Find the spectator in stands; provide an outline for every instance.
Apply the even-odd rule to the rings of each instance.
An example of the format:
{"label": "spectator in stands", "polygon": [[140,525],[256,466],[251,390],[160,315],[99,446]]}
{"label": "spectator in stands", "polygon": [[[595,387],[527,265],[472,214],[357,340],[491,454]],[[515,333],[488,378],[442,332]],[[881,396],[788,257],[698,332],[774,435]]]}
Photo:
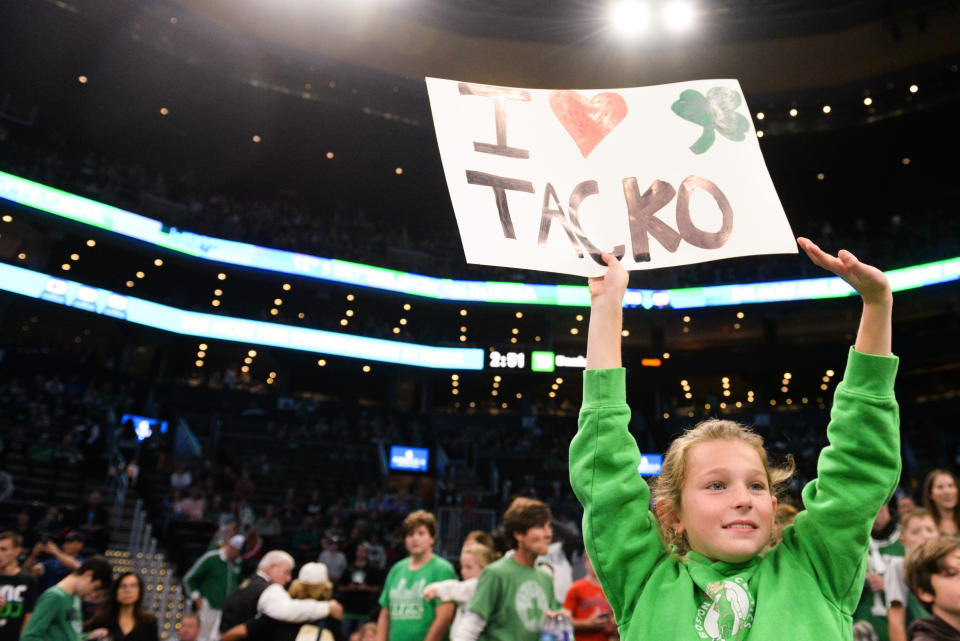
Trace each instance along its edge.
{"label": "spectator in stands", "polygon": [[437,530],[437,523],[434,515],[423,510],[418,510],[409,514],[403,521],[404,543],[409,556],[393,565],[387,577],[379,601],[381,607],[377,624],[377,641],[439,641],[445,638],[455,612],[455,603],[424,599],[423,592],[427,584],[456,578],[452,564],[433,553]]}
{"label": "spectator in stands", "polygon": [[322,507],[321,494],[319,489],[314,489],[311,494],[309,501],[305,505],[304,510],[305,514],[312,518],[316,518],[321,515],[323,509]]}
{"label": "spectator in stands", "polygon": [[0,628],[0,641],[16,641],[29,620],[39,593],[36,578],[19,567],[18,562],[22,540],[19,534],[13,530],[0,533],[0,610],[4,614]]}
{"label": "spectator in stands", "polygon": [[286,489],[284,503],[280,510],[281,518],[287,522],[296,522],[300,517],[301,513],[296,501],[296,491],[291,487]]}
{"label": "spectator in stands", "polygon": [[185,591],[196,608],[201,624],[200,641],[215,641],[219,626],[223,605],[228,595],[235,590],[239,582],[240,568],[237,562],[244,543],[244,538],[240,535],[236,535],[223,548],[209,551],[202,555],[186,573],[183,580]]}
{"label": "spectator in stands", "polygon": [[237,499],[234,511],[236,520],[241,530],[244,531],[255,523],[255,515],[253,509],[249,504],[246,498],[241,497],[238,501]]}
{"label": "spectator in stands", "polygon": [[341,577],[348,566],[348,562],[346,557],[340,549],[341,540],[335,535],[331,536],[325,536],[322,543],[323,547],[323,551],[319,555],[318,562],[323,563],[328,569],[331,579],[335,582],[339,582]]}
{"label": "spectator in stands", "polygon": [[81,600],[98,590],[107,589],[111,584],[112,569],[108,561],[102,557],[94,557],[85,561],[71,573],[39,597],[32,616],[21,636],[21,641],[76,641],[80,638],[82,626]]}
{"label": "spectator in stands", "polygon": [[[481,575],[473,598],[453,641],[474,641],[479,638],[489,641],[535,641],[540,635],[541,622],[544,616],[556,616],[562,613],[569,617],[569,612],[564,612],[554,597],[553,581],[547,573],[535,567],[536,557],[547,554],[552,537],[550,508],[539,500],[521,497],[514,500],[504,514],[503,527],[507,540],[516,552],[489,565]],[[526,605],[522,608],[513,607],[519,598]]]}
{"label": "spectator in stands", "polygon": [[185,490],[190,487],[193,482],[191,473],[184,464],[181,463],[177,465],[176,470],[171,474],[170,481],[171,488],[178,490]]}
{"label": "spectator in stands", "polygon": [[11,529],[20,536],[21,546],[21,556],[27,550],[31,550],[37,541],[38,537],[31,525],[30,520],[30,513],[28,509],[23,509],[17,512],[16,523]]}
{"label": "spectator in stands", "polygon": [[[101,605],[100,610],[85,627],[89,630],[104,629],[109,634],[111,641],[158,641],[159,637],[157,617],[143,608],[142,603],[144,592],[142,579],[136,572],[125,572],[114,581],[109,595]],[[91,638],[97,638],[91,634]]]}
{"label": "spectator in stands", "polygon": [[940,469],[935,469],[928,474],[924,483],[923,506],[933,514],[939,530],[942,534],[955,535],[960,531],[960,507],[958,507],[958,486],[957,479],[950,470]]}
{"label": "spectator in stands", "polygon": [[276,510],[272,504],[268,504],[265,508],[264,515],[256,522],[260,532],[263,537],[274,537],[279,536],[282,532],[282,524],[276,514]]}
{"label": "spectator in stands", "polygon": [[603,592],[598,578],[585,550],[583,556],[586,576],[574,582],[568,591],[563,606],[571,612],[576,641],[607,641],[611,638],[619,639],[618,630],[613,615],[613,611]]}
{"label": "spectator in stands", "polygon": [[248,468],[243,468],[240,477],[236,482],[233,489],[234,494],[238,497],[244,498],[248,498],[255,493],[255,486],[250,476]]}
{"label": "spectator in stands", "polygon": [[93,490],[89,494],[85,505],[78,509],[78,521],[75,526],[85,535],[87,544],[98,552],[103,552],[107,546],[109,534],[108,530],[109,516],[107,512],[102,506],[102,494],[97,490]]}
{"label": "spectator in stands", "polygon": [[[328,599],[321,600],[296,600],[283,588],[290,580],[295,559],[288,553],[280,550],[272,550],[263,557],[254,576],[240,588],[236,590],[227,597],[219,630],[225,632],[261,614],[279,622],[300,623],[318,620],[330,616],[340,619],[343,614],[343,608],[337,601]],[[305,564],[304,568],[319,564]],[[322,572],[326,577],[326,568]],[[311,578],[316,575],[308,573]]]}
{"label": "spectator in stands", "polygon": [[370,620],[377,607],[377,598],[383,585],[384,574],[382,570],[372,566],[369,559],[367,544],[361,544],[357,549],[354,561],[343,574],[337,587],[338,594],[344,610],[342,637],[348,637],[353,630]]}
{"label": "spectator in stands", "polygon": [[301,559],[309,557],[320,546],[320,540],[318,535],[313,526],[312,518],[306,517],[301,524],[301,527],[296,530],[292,538],[292,545],[298,555]]}
{"label": "spectator in stands", "polygon": [[372,567],[381,570],[385,570],[387,566],[387,556],[385,548],[381,543],[381,536],[377,533],[371,533],[369,541],[366,544],[369,560]]}
{"label": "spectator in stands", "polygon": [[424,591],[424,598],[429,600],[437,598],[443,601],[454,601],[457,605],[457,610],[451,629],[451,638],[457,638],[459,626],[462,622],[468,605],[475,593],[478,580],[483,570],[495,560],[494,553],[492,549],[480,544],[473,542],[464,545],[460,554],[461,572],[462,581],[448,580],[429,584]]}
{"label": "spectator in stands", "polygon": [[[223,637],[223,641],[238,641],[245,638],[256,639],[271,639],[275,641],[299,641],[303,639],[317,639],[321,641],[333,641],[334,637],[329,629],[325,629],[325,615],[312,621],[300,622],[279,621],[268,615],[252,618],[226,632]],[[329,581],[326,569],[321,563],[306,563],[301,570],[298,577],[290,586],[289,597],[294,604],[303,599],[321,603],[330,599],[332,593],[332,585]],[[331,607],[330,613],[332,617],[334,611]],[[331,605],[337,602],[330,600]],[[338,606],[338,612],[342,613]]]}
{"label": "spectator in stands", "polygon": [[[907,637],[907,627],[915,620],[925,616],[922,605],[910,591],[904,578],[904,557],[887,557],[888,564],[884,576],[884,595],[888,610],[888,628],[890,641],[905,641]],[[927,509],[915,508],[901,515],[900,524],[901,542],[907,554],[913,549],[927,541],[938,537],[939,533],[932,515]]]}
{"label": "spectator in stands", "polygon": [[[84,538],[82,534],[76,531],[70,531],[66,536],[62,549],[51,540],[44,543],[37,543],[24,564],[24,569],[39,577],[40,589],[41,593],[45,591],[58,583],[82,564],[84,559],[79,556],[84,546]],[[51,557],[38,564],[38,556],[44,553]]]}
{"label": "spectator in stands", "polygon": [[206,508],[206,502],[199,487],[193,485],[189,490],[189,494],[187,498],[181,500],[175,507],[175,511],[183,515],[188,519],[194,521],[200,521],[204,519]]}
{"label": "spectator in stands", "polygon": [[195,614],[191,613],[183,616],[180,622],[179,632],[177,641],[198,641],[200,629],[200,622],[199,617]]}
{"label": "spectator in stands", "polygon": [[63,532],[64,526],[59,509],[55,506],[49,506],[44,516],[35,526],[36,537],[42,542],[58,536]]}
{"label": "spectator in stands", "polygon": [[265,543],[263,537],[260,536],[259,529],[257,525],[251,525],[246,532],[245,543],[242,558],[245,566],[248,563],[257,564],[263,556]]}
{"label": "spectator in stands", "polygon": [[221,525],[219,529],[215,532],[208,545],[208,551],[218,549],[226,546],[233,537],[239,535],[239,530],[235,521],[230,521]]}
{"label": "spectator in stands", "polygon": [[496,552],[496,546],[493,537],[488,533],[482,530],[475,530],[468,533],[463,542],[462,549],[473,543],[483,545],[487,547],[492,551]]}

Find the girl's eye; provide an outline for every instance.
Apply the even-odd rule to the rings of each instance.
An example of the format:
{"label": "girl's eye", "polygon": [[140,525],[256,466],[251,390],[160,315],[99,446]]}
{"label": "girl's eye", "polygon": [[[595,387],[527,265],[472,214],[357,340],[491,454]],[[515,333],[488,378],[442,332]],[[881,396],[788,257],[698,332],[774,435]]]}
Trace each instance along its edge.
{"label": "girl's eye", "polygon": [[758,482],[754,482],[756,483],[751,484],[751,489],[759,491],[764,491],[766,490],[766,486],[762,483]]}
{"label": "girl's eye", "polygon": [[709,484],[708,489],[716,490],[720,490],[724,489],[724,484],[721,482],[717,481]]}

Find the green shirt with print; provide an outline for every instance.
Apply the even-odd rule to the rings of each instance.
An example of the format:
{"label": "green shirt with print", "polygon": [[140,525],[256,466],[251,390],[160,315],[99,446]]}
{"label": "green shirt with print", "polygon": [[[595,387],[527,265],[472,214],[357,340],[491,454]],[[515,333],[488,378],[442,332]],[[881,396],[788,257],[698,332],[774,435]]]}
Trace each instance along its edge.
{"label": "green shirt with print", "polygon": [[423,593],[426,586],[434,582],[457,578],[453,567],[447,560],[435,555],[425,565],[416,570],[411,570],[409,566],[412,559],[408,557],[395,564],[388,573],[379,601],[380,605],[389,610],[390,620],[388,641],[423,641],[427,634],[435,618],[435,608],[443,602],[439,599],[428,601],[424,599]]}
{"label": "green shirt with print", "polygon": [[467,608],[486,620],[486,626],[479,639],[483,641],[537,641],[540,637],[542,621],[547,610],[560,608],[554,597],[553,579],[545,571],[520,564],[511,556],[496,561],[485,568],[479,579],[475,593]]}
{"label": "green shirt with print", "polygon": [[34,611],[21,636],[21,641],[82,641],[82,624],[81,601],[78,596],[69,594],[59,586],[53,586],[44,592],[37,601]]}

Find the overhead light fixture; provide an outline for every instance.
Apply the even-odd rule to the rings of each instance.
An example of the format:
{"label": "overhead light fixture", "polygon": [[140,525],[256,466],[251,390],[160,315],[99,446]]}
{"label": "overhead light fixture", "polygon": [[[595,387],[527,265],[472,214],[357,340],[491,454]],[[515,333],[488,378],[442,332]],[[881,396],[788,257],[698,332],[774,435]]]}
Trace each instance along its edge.
{"label": "overhead light fixture", "polygon": [[627,37],[637,36],[649,28],[651,20],[651,14],[649,6],[645,3],[637,0],[621,0],[611,7],[610,20],[612,27],[621,35]]}
{"label": "overhead light fixture", "polygon": [[693,26],[695,19],[695,12],[693,6],[689,3],[682,0],[675,0],[668,3],[662,8],[661,17],[664,24],[669,30],[676,32],[681,32],[689,30]]}

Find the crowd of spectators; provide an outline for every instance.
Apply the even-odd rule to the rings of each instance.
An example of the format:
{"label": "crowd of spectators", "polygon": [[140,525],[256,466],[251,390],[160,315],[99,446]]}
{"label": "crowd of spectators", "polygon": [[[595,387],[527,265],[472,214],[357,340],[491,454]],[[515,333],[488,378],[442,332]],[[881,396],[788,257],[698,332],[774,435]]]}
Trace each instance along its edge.
{"label": "crowd of spectators", "polygon": [[[162,220],[165,225],[203,234],[326,257],[344,259],[435,276],[485,280],[581,284],[580,278],[530,271],[464,264],[461,245],[452,214],[428,210],[402,220],[392,212],[369,211],[342,201],[324,201],[322,212],[315,204],[290,198],[246,199],[222,193],[208,193],[187,169],[172,177],[133,161],[108,158],[92,152],[74,153],[33,141],[27,146],[8,139],[0,154],[1,170]],[[940,233],[946,203],[916,203],[909,214],[893,209],[885,215],[862,212],[856,216],[835,216],[830,212],[805,213],[796,225],[799,233],[810,235],[827,247],[846,247],[860,255],[882,257],[887,269],[960,255],[960,241]],[[803,261],[772,261],[764,257],[748,257],[731,261],[690,265],[652,272],[645,279],[646,286],[667,288],[763,281],[817,276],[816,268]],[[390,225],[381,223],[389,215]]]}

